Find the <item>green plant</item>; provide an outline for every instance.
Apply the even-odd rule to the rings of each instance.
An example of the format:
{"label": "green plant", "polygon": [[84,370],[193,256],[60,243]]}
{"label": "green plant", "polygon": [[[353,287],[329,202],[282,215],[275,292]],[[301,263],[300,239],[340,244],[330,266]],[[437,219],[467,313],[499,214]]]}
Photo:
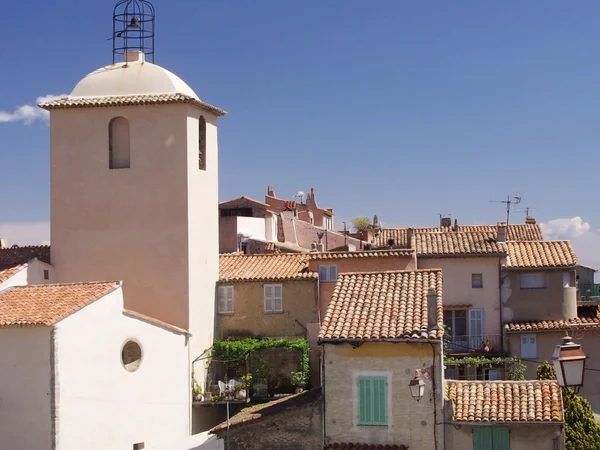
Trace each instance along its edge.
{"label": "green plant", "polygon": [[525,380],[526,365],[518,358],[513,356],[506,360],[506,366],[508,378],[510,380],[518,381],[519,380]]}
{"label": "green plant", "polygon": [[526,365],[517,357],[496,357],[476,356],[456,357],[444,356],[444,365],[464,365],[468,367],[489,367],[504,365],[507,372],[507,378],[510,380],[524,380],[525,378]]}
{"label": "green plant", "polygon": [[290,375],[290,380],[292,385],[296,387],[303,387],[305,386],[307,381],[306,378],[305,374],[302,372],[291,372]]}
{"label": "green plant", "polygon": [[195,377],[195,373],[196,372],[192,371],[192,389],[193,395],[203,394],[202,393],[203,391],[201,386],[200,385],[197,381]]}
{"label": "green plant", "polygon": [[[595,420],[594,415],[589,402],[585,399],[578,395],[570,388],[563,388],[562,393],[564,409],[564,414],[566,441],[565,450],[581,450],[596,449],[600,448],[600,425]],[[548,362],[545,362],[538,367],[535,377],[539,380],[556,380],[556,375],[554,369]]]}
{"label": "green plant", "polygon": [[366,217],[357,217],[350,220],[354,228],[357,232],[362,232],[366,231],[372,227],[372,225],[370,219]]}

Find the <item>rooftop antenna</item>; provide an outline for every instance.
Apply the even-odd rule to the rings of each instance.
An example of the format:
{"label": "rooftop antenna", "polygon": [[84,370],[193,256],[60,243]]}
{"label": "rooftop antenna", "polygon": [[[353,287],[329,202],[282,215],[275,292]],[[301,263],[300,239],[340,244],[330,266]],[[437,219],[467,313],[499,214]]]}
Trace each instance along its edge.
{"label": "rooftop antenna", "polygon": [[117,55],[123,55],[123,59],[127,64],[127,53],[130,51],[138,51],[142,52],[149,58],[150,62],[154,63],[155,10],[151,2],[147,0],[119,0],[115,6],[113,13],[113,33],[112,37],[113,45],[113,64],[117,63]]}
{"label": "rooftop antenna", "polygon": [[515,204],[515,205],[520,203],[522,198],[520,194],[518,192],[512,195],[508,195],[506,200],[499,201],[491,200],[491,202],[499,203],[503,203],[506,204],[506,211],[507,215],[506,219],[506,223],[507,227],[509,223],[511,209],[511,205]]}
{"label": "rooftop antenna", "polygon": [[524,212],[527,218],[528,217],[530,216],[530,210],[537,209],[533,207],[525,207],[525,208],[517,210],[515,211],[518,212]]}
{"label": "rooftop antenna", "polygon": [[293,197],[298,198],[300,204],[304,204],[303,202],[305,195],[306,194],[302,191],[298,191]]}
{"label": "rooftop antenna", "polygon": [[441,228],[442,224],[442,219],[445,218],[451,218],[451,213],[432,213],[439,216],[439,225]]}

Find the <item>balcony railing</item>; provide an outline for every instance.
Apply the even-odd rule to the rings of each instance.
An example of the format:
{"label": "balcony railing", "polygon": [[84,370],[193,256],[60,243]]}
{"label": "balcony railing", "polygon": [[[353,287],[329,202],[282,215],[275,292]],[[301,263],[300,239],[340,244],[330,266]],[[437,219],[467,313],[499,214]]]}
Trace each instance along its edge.
{"label": "balcony railing", "polygon": [[578,293],[577,297],[578,301],[585,302],[596,302],[596,303],[600,302],[600,284],[578,284]]}
{"label": "balcony railing", "polygon": [[500,354],[503,352],[501,335],[471,335],[459,336],[445,335],[445,344],[447,352],[451,354],[470,354],[474,353],[479,354]]}

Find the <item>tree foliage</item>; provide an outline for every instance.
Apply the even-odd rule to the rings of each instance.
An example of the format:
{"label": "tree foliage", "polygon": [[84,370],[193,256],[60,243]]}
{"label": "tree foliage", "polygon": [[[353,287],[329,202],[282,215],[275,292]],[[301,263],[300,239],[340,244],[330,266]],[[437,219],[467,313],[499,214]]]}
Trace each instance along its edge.
{"label": "tree foliage", "polygon": [[[577,394],[570,388],[562,389],[564,409],[564,415],[566,438],[566,450],[579,450],[600,449],[600,425],[596,421],[590,403],[585,399]],[[538,367],[535,377],[539,380],[556,380],[556,375],[552,366],[547,362],[545,362]]]}
{"label": "tree foliage", "polygon": [[356,232],[363,232],[369,229],[372,225],[370,219],[366,217],[357,217],[350,220]]}

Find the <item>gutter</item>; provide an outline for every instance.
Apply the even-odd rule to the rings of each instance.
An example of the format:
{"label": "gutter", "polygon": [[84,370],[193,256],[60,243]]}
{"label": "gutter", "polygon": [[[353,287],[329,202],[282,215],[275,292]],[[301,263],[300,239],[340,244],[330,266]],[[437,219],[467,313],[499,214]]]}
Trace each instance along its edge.
{"label": "gutter", "polygon": [[335,345],[340,344],[353,344],[376,343],[386,342],[393,343],[425,343],[441,345],[441,338],[434,339],[430,338],[393,338],[376,340],[374,339],[345,339],[341,338],[339,339],[319,339],[318,342],[319,345],[327,344],[331,344]]}

